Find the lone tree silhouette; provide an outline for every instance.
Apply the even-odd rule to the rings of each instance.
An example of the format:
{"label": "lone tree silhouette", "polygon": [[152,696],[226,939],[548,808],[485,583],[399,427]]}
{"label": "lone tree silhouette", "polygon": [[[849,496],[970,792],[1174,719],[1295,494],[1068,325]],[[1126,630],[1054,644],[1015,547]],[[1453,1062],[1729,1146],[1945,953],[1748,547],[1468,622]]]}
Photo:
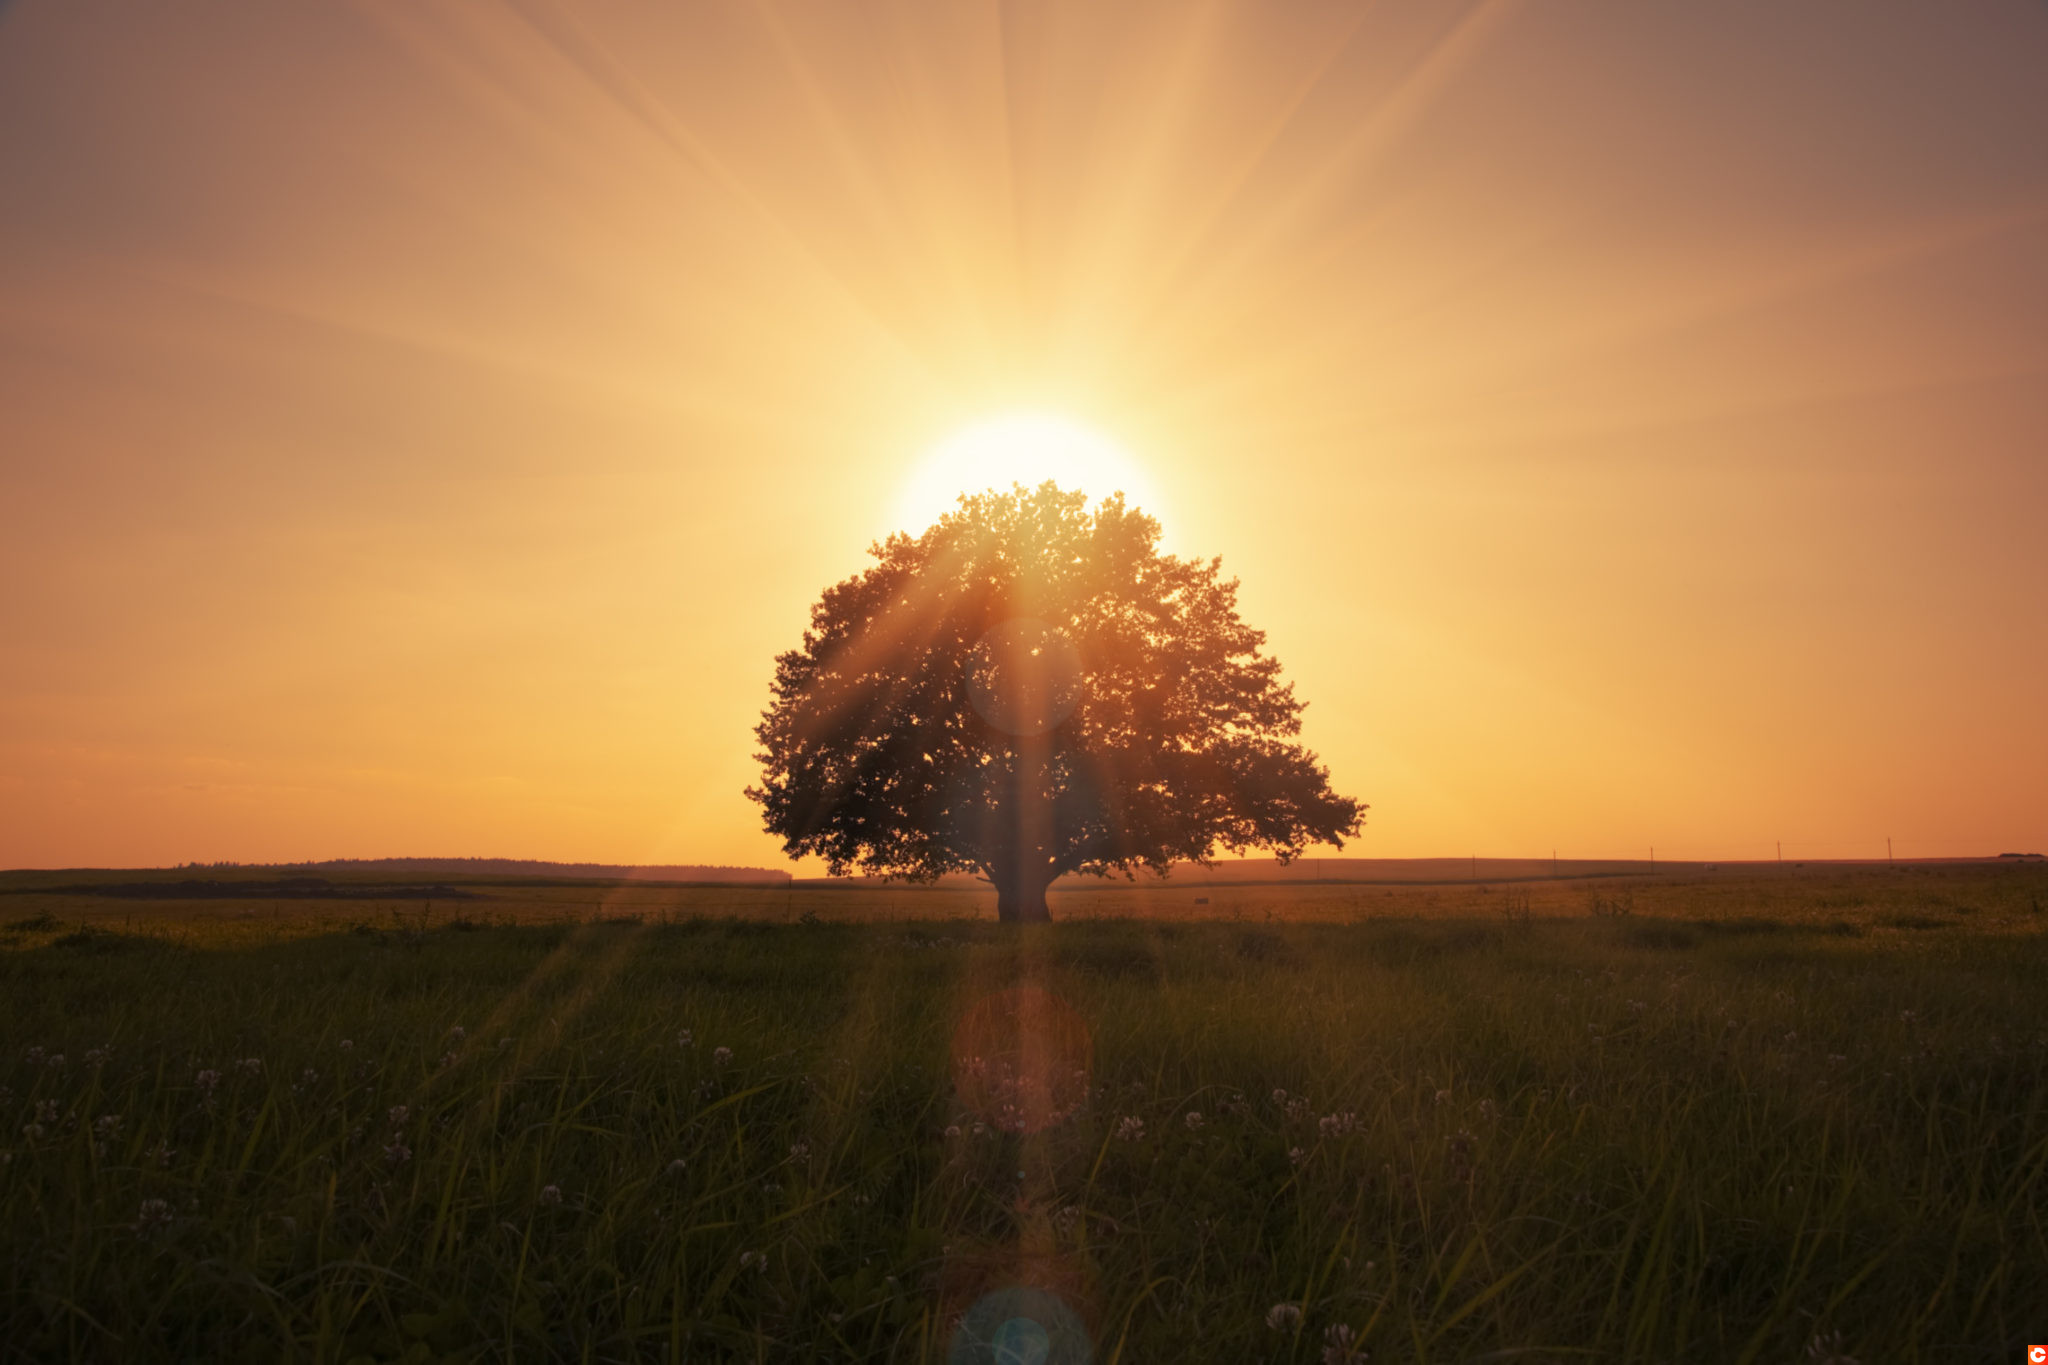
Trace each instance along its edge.
{"label": "lone tree silhouette", "polygon": [[916,538],[901,532],[870,548],[877,564],[823,592],[801,647],[778,657],[771,705],[757,728],[764,779],[747,790],[790,855],[822,855],[834,875],[860,870],[914,880],[978,870],[996,887],[1001,920],[1049,920],[1045,891],[1062,874],[1124,872],[1263,847],[1287,862],[1309,845],[1356,835],[1366,807],[1333,792],[1315,755],[1292,742],[1303,706],[1235,609],[1236,581],[1221,579],[1219,564],[1160,554],[1158,523],[1113,495],[1089,510],[1086,495],[1047,484],[969,497]]}

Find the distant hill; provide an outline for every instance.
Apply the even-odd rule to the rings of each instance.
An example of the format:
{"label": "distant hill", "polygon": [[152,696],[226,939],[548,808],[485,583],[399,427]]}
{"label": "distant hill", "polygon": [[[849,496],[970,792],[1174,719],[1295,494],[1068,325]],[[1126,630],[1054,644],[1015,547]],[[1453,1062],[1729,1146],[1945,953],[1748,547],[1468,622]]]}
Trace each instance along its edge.
{"label": "distant hill", "polygon": [[278,870],[355,873],[391,873],[409,876],[503,876],[614,881],[645,881],[784,885],[792,879],[787,871],[717,865],[615,865],[484,858],[389,858],[385,859],[338,859],[319,862],[275,865]]}

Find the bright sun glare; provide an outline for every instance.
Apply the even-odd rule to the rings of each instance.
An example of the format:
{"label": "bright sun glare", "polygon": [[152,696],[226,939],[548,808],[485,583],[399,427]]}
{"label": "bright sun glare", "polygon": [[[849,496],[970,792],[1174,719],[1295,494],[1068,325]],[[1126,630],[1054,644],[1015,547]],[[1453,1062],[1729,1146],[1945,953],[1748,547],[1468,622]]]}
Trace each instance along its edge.
{"label": "bright sun glare", "polygon": [[899,526],[915,535],[954,507],[959,496],[991,489],[1007,490],[1016,482],[1032,488],[1050,478],[1063,489],[1084,491],[1092,501],[1121,490],[1127,503],[1163,520],[1163,509],[1154,485],[1128,451],[1101,432],[1061,417],[1033,411],[996,415],[961,429],[935,446],[907,482],[897,508]]}

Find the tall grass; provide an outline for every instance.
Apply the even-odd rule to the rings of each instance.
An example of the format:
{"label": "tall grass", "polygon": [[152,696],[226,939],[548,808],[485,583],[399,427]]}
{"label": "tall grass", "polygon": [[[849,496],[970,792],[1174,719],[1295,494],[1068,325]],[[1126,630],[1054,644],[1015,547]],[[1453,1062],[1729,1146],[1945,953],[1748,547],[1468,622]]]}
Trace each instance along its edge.
{"label": "tall grass", "polygon": [[[1013,933],[976,923],[415,926],[196,946],[49,921],[20,929],[0,961],[0,1358],[116,1360],[943,1360],[970,1305],[1004,1285],[1042,1285],[1070,1304],[1099,1361],[1342,1359],[1341,1327],[1379,1360],[2002,1361],[2048,1330],[2048,1028],[2039,1015],[2043,935],[1691,923],[1634,914],[1531,919],[1525,903],[1498,918],[1332,924],[1077,922]],[[953,1082],[952,1031],[971,1003],[1020,979],[1041,982],[1085,1019],[1093,1038],[1087,1105],[1045,1132],[1011,1133],[962,1105]]]}

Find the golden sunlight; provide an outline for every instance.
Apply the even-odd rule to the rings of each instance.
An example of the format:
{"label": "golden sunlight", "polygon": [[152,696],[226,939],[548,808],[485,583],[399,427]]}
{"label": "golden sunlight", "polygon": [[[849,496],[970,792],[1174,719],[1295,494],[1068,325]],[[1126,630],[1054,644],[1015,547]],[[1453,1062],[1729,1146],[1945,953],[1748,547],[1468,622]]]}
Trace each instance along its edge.
{"label": "golden sunlight", "polygon": [[1049,479],[1065,489],[1085,491],[1093,501],[1121,491],[1128,503],[1163,521],[1164,508],[1155,484],[1125,447],[1096,429],[1053,414],[1027,411],[1001,414],[980,420],[952,434],[932,449],[906,483],[895,509],[898,528],[916,533],[953,509],[959,496],[992,489],[1007,490],[1015,483],[1032,488]]}

